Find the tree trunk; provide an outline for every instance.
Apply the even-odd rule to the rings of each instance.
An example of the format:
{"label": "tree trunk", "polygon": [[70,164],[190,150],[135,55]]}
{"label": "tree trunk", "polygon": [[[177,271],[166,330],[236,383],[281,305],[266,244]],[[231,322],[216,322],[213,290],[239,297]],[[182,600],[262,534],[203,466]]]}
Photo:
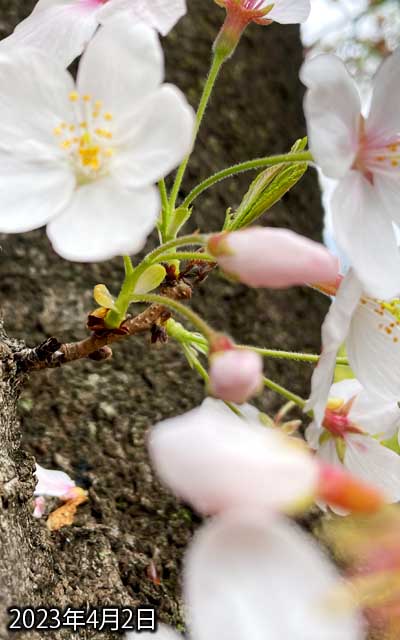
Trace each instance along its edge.
{"label": "tree trunk", "polygon": [[[201,402],[205,389],[174,344],[152,349],[147,338],[137,337],[115,346],[113,360],[102,365],[87,361],[57,370],[34,373],[28,379],[17,376],[10,353],[17,347],[4,336],[0,353],[2,360],[0,423],[0,639],[14,636],[5,630],[8,606],[124,605],[155,604],[162,620],[178,626],[182,619],[179,573],[182,554],[199,519],[158,486],[150,467],[144,446],[146,430],[156,421],[184,411]],[[294,140],[304,134],[298,71],[303,56],[297,27],[253,26],[247,31],[233,59],[224,68],[195,151],[182,195],[201,178],[234,162],[289,149]],[[2,237],[0,261],[3,317],[8,334],[33,346],[53,335],[65,342],[85,336],[85,317],[94,305],[90,295],[94,285],[103,281],[116,293],[123,274],[119,260],[93,265],[67,263],[53,253],[42,229],[28,234]],[[252,291],[214,274],[195,293],[193,304],[217,329],[225,330],[241,341],[278,348],[318,351],[321,320],[326,309],[325,302],[305,287],[284,292]],[[189,0],[189,13],[165,42],[168,78],[184,90],[193,105],[197,103],[210,58],[210,47],[223,18],[223,11],[210,0]],[[45,467],[63,469],[89,492],[89,501],[79,509],[74,525],[50,534],[43,520],[32,519],[32,502],[34,458]],[[266,224],[288,227],[319,240],[322,217],[315,175],[310,174],[264,218]],[[219,185],[199,199],[193,224],[205,231],[220,229],[227,206],[237,206],[253,175],[246,175]],[[301,395],[307,394],[311,369],[305,365],[267,361],[265,373]],[[0,0],[1,26],[5,35],[34,3],[20,0]],[[259,407],[267,410],[280,405],[279,399],[267,392],[258,400]],[[86,630],[79,637],[99,637],[98,632]],[[53,632],[52,638],[64,637],[62,633]],[[162,583],[154,579],[154,567]]]}

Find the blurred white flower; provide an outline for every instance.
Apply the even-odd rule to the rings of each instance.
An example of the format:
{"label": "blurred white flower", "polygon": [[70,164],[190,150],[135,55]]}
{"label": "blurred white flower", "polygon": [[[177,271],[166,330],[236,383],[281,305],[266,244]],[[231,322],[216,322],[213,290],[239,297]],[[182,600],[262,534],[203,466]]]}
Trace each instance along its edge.
{"label": "blurred white flower", "polygon": [[[314,498],[319,472],[317,464],[301,442],[272,429],[263,426],[253,418],[239,418],[221,402],[208,398],[201,406],[183,415],[163,421],[152,429],[148,443],[151,460],[159,477],[174,493],[194,506],[202,514],[214,514],[229,508],[247,505],[265,509],[291,510]],[[245,408],[245,412],[248,416],[251,410]]]}
{"label": "blurred white flower", "polygon": [[[283,640],[360,640],[365,639],[364,626],[360,615],[352,606],[336,607],[334,600],[337,590],[346,593],[346,589],[338,573],[313,540],[296,526],[280,518],[267,519],[260,511],[232,512],[219,516],[201,528],[195,537],[187,553],[184,566],[184,595],[188,615],[189,637],[195,640],[265,640],[279,638]],[[160,625],[155,640],[178,640],[183,637],[165,625]],[[128,634],[127,639],[134,640],[137,634]],[[150,634],[142,634],[148,640]]]}
{"label": "blurred white flower", "polygon": [[123,20],[113,20],[103,27],[90,43],[81,61],[76,88],[70,75],[42,53],[22,48],[0,56],[0,79],[2,90],[0,105],[0,196],[2,204],[0,215],[0,230],[7,233],[28,231],[47,224],[47,232],[55,250],[66,259],[81,261],[103,260],[118,255],[134,253],[141,249],[149,232],[154,228],[159,211],[159,195],[154,183],[171,171],[190,150],[193,136],[194,114],[181,93],[172,85],[163,84],[163,54],[155,31],[143,25],[132,27]]}
{"label": "blurred white flower", "polygon": [[166,35],[176,23],[186,12],[186,0],[39,0],[31,15],[19,24],[12,35],[0,42],[0,50],[5,48],[27,46],[40,49],[51,59],[58,61],[65,66],[69,65],[77,56],[81,54],[99,26],[115,16],[122,16],[126,20],[135,23],[142,22],[159,31],[162,35]]}

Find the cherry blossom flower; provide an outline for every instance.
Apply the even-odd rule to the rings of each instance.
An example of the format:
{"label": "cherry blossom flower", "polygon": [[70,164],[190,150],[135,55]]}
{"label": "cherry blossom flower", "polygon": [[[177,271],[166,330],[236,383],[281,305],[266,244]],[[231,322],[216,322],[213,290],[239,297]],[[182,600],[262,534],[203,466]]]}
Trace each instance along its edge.
{"label": "cherry blossom flower", "polygon": [[345,343],[350,366],[367,393],[382,401],[397,402],[400,398],[400,299],[391,299],[386,301],[372,298],[364,293],[362,285],[353,270],[350,270],[341,283],[322,327],[322,353],[312,378],[312,394],[306,406],[306,411],[313,410],[317,423],[321,424],[323,418],[334,373],[337,353],[341,345]]}
{"label": "cherry blossom flower", "polygon": [[400,49],[384,61],[375,78],[372,99],[368,115],[363,115],[358,91],[341,60],[332,54],[319,55],[307,61],[302,68],[301,77],[307,89],[304,106],[308,127],[310,147],[316,161],[325,175],[339,181],[331,201],[334,234],[340,248],[345,254],[369,294],[384,298],[392,297],[400,291],[400,255],[392,222],[400,222],[399,210],[400,198],[400,83]]}
{"label": "cherry blossom flower", "polygon": [[[337,590],[347,592],[345,584],[337,571],[310,536],[288,521],[276,517],[269,519],[258,511],[246,510],[239,512],[224,513],[200,528],[189,548],[184,563],[184,598],[188,615],[189,638],[196,640],[246,640],[250,637],[268,639],[277,638],[305,640],[361,640],[366,637],[363,620],[355,607],[335,607],[332,601]],[[165,625],[160,625],[155,636],[156,640],[178,640],[183,637]],[[136,634],[131,633],[126,639],[133,640]],[[144,634],[147,640],[151,635]]]}
{"label": "cherry blossom flower", "polygon": [[74,481],[65,473],[61,471],[46,469],[37,464],[35,473],[37,480],[37,484],[34,493],[35,497],[44,496],[66,498],[70,495],[71,491],[75,489],[76,485]]}
{"label": "cherry blossom flower", "polygon": [[382,440],[388,439],[398,432],[400,424],[400,410],[397,402],[382,401],[375,397],[368,395],[357,379],[347,379],[332,385],[322,422],[315,421],[306,429],[306,438],[311,447],[316,450],[319,458],[330,464],[342,465],[356,477],[372,483],[381,490],[388,502],[396,502],[400,500],[400,455],[381,444]]}
{"label": "cherry blossom flower", "polygon": [[233,402],[238,404],[242,404],[255,395],[261,390],[263,383],[263,365],[262,358],[256,353],[249,350],[243,350],[232,348],[227,350],[214,353],[210,355],[209,377],[209,390],[210,394],[227,402]]}
{"label": "cherry blossom flower", "polygon": [[142,22],[159,31],[162,35],[166,35],[176,23],[186,12],[186,5],[185,0],[39,0],[31,15],[19,24],[12,35],[0,42],[0,50],[12,47],[31,46],[42,50],[49,58],[60,61],[66,67],[78,56],[82,53],[94,34],[99,25],[105,23],[111,18],[122,15],[125,20],[131,20],[132,24]]}
{"label": "cherry blossom flower", "polygon": [[2,176],[0,230],[7,233],[28,231],[47,224],[47,232],[55,250],[64,258],[80,261],[96,261],[141,250],[150,231],[154,228],[159,211],[159,195],[154,183],[173,169],[188,152],[192,144],[194,115],[183,96],[175,87],[163,83],[163,59],[161,47],[154,31],[143,25],[132,27],[123,20],[113,20],[100,30],[88,47],[81,61],[76,87],[71,76],[42,53],[22,48],[0,57],[0,77],[2,89],[0,108],[0,172]]}
{"label": "cherry blossom flower", "polygon": [[335,280],[338,274],[338,261],[321,245],[288,230],[256,227],[252,227],[241,231],[213,236],[209,242],[208,249],[212,254],[216,256],[219,264],[225,272],[237,278],[249,286],[258,287],[280,288],[312,282],[330,282]]}

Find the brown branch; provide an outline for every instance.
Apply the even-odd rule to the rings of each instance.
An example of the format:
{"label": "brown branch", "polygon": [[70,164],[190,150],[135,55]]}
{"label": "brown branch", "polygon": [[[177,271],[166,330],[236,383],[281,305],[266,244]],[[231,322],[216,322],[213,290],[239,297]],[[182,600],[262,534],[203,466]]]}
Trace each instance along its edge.
{"label": "brown branch", "polygon": [[[85,358],[90,358],[94,360],[106,360],[112,356],[112,352],[108,345],[122,340],[127,337],[148,331],[168,311],[165,306],[158,304],[150,305],[144,312],[134,317],[129,318],[123,323],[117,332],[111,330],[93,334],[85,339],[77,342],[61,344],[56,338],[50,338],[36,348],[26,348],[13,354],[20,371],[26,372],[51,368],[56,368],[68,363]],[[164,287],[160,293],[165,296],[176,300],[187,300],[191,298],[192,292],[192,287],[183,281],[172,287]]]}

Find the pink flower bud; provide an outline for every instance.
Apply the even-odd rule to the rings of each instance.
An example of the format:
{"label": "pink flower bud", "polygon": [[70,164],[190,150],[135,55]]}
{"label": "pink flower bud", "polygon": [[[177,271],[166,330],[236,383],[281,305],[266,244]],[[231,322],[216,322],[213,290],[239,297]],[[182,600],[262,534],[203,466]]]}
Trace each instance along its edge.
{"label": "pink flower bud", "polygon": [[216,256],[219,264],[223,270],[239,279],[246,284],[252,287],[263,287],[280,288],[307,283],[315,283],[334,282],[338,275],[338,261],[324,246],[288,230],[257,227],[253,227],[242,231],[215,236],[210,240],[208,248],[211,253]]}
{"label": "pink flower bud", "polygon": [[231,349],[224,351],[220,351],[211,355],[210,360],[209,372],[210,378],[209,387],[212,395],[225,401],[240,404],[244,403],[251,397],[258,393],[262,386],[262,373],[263,369],[261,357],[257,353],[250,351],[235,349]]}

